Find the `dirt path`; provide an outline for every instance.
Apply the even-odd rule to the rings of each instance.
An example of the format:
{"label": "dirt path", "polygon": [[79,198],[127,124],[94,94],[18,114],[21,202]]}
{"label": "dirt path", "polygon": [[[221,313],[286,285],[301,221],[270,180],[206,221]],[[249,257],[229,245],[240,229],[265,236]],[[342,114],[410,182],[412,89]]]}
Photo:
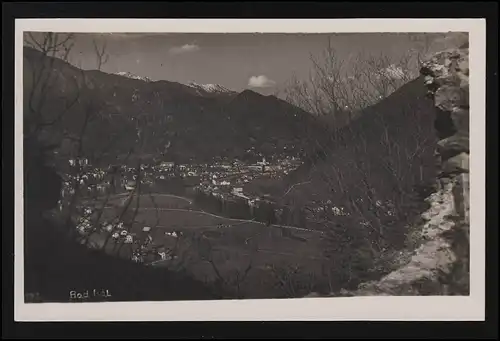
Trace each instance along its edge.
{"label": "dirt path", "polygon": [[[146,211],[150,210],[153,211],[173,211],[186,212],[202,214],[226,220],[242,222],[255,223],[265,225],[267,224],[253,220],[230,218],[218,215],[203,211],[195,210],[184,209],[166,208],[138,208],[138,211]],[[306,229],[293,226],[273,224],[268,226],[271,227],[289,229],[308,232],[314,233],[323,234],[323,232],[315,230]],[[104,207],[110,209],[114,207]],[[214,228],[218,225],[213,225]],[[202,226],[205,227],[207,226]]]}

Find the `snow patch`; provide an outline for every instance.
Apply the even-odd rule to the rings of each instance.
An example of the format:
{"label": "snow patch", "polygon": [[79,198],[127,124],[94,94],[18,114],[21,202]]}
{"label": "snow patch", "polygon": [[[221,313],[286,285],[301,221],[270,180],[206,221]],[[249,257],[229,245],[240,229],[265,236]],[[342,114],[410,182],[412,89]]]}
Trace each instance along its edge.
{"label": "snow patch", "polygon": [[200,90],[207,93],[228,93],[232,92],[232,91],[221,85],[217,84],[200,84],[193,82],[191,82],[187,84],[188,86],[198,90],[200,91]]}
{"label": "snow patch", "polygon": [[126,77],[132,79],[141,80],[147,82],[151,82],[151,79],[149,78],[148,77],[135,75],[129,72],[119,72],[115,74],[121,76]]}

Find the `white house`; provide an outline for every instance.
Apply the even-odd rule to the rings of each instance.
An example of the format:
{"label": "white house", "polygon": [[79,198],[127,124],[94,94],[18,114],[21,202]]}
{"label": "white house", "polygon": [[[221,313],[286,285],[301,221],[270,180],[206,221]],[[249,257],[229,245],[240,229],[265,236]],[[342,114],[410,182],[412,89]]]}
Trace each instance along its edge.
{"label": "white house", "polygon": [[118,232],[114,232],[116,233],[113,233],[112,238],[114,239],[118,239],[120,235]]}
{"label": "white house", "polygon": [[135,254],[134,254],[131,259],[133,261],[137,263],[142,263],[143,261],[143,257],[139,255]]}
{"label": "white house", "polygon": [[165,235],[170,236],[176,238],[178,237],[178,235],[175,231],[173,232],[165,232]]}
{"label": "white house", "polygon": [[167,256],[166,252],[162,251],[164,252],[158,252],[159,257],[160,255],[161,260],[166,260]]}
{"label": "white house", "polygon": [[172,169],[174,167],[175,163],[173,162],[162,162],[160,165],[161,168],[164,169]]}
{"label": "white house", "polygon": [[125,239],[124,243],[128,244],[132,244],[133,242],[133,237],[131,235],[127,235]]}
{"label": "white house", "polygon": [[87,226],[84,224],[80,224],[77,226],[77,230],[81,233],[85,233],[88,227],[89,226]]}
{"label": "white house", "polygon": [[257,207],[257,204],[255,199],[250,199],[252,200],[248,200],[248,205],[251,207]]}
{"label": "white house", "polygon": [[146,227],[143,227],[142,231],[145,232],[149,232],[151,229],[152,228],[148,226],[144,226]]}
{"label": "white house", "polygon": [[136,181],[134,180],[129,180],[124,186],[127,191],[131,191],[135,189],[136,185]]}
{"label": "white house", "polygon": [[120,235],[123,236],[127,236],[128,235],[128,231],[124,230],[122,231],[121,231]]}
{"label": "white house", "polygon": [[267,165],[269,164],[266,160],[264,156],[262,159],[262,161],[257,162],[257,165],[264,166],[262,165]]}
{"label": "white house", "polygon": [[100,194],[104,194],[106,190],[106,186],[102,184],[98,184],[96,188],[97,190]]}

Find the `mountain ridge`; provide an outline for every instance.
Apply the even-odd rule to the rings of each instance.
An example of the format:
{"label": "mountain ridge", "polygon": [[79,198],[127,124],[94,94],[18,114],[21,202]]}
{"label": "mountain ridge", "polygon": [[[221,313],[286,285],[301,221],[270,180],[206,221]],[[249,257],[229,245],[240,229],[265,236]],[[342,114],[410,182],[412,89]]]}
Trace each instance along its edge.
{"label": "mountain ridge", "polygon": [[[61,123],[64,129],[76,134],[85,114],[85,107],[90,105],[98,110],[96,122],[89,123],[90,128],[96,131],[88,139],[88,148],[83,152],[89,155],[111,142],[119,154],[124,154],[137,143],[136,137],[138,125],[143,126],[144,153],[161,155],[165,145],[171,142],[169,154],[162,157],[190,160],[194,159],[207,160],[221,156],[246,158],[245,151],[254,147],[256,155],[247,157],[261,158],[262,154],[271,156],[282,152],[297,156],[304,153],[309,144],[308,139],[328,135],[323,127],[307,112],[275,97],[262,95],[250,90],[239,92],[206,92],[200,95],[200,89],[179,83],[165,80],[148,82],[133,78],[92,70],[82,70],[60,59],[44,56],[38,51],[25,47],[24,84],[25,92],[30,93],[33,85],[30,74],[39,70],[50,70],[52,81],[43,112],[49,116],[54,112],[68,111]],[[75,96],[81,105],[65,109],[66,105]],[[25,96],[25,108],[30,108],[29,96]],[[119,141],[111,141],[114,137]]]}
{"label": "mountain ridge", "polygon": [[195,82],[189,82],[187,85],[194,88],[205,92],[212,93],[234,93],[235,91],[229,89],[219,84],[199,84]]}

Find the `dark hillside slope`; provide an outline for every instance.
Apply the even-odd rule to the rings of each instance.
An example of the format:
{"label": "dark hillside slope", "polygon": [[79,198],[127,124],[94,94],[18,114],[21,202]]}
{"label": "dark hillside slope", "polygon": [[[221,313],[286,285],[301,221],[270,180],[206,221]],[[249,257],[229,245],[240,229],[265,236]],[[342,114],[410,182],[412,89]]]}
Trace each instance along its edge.
{"label": "dark hillside slope", "polygon": [[152,300],[193,300],[216,299],[215,290],[183,273],[148,267],[110,256],[98,250],[91,250],[69,238],[68,233],[44,217],[44,213],[55,207],[59,197],[60,179],[51,167],[47,166],[43,152],[38,146],[25,144],[25,174],[24,261],[24,288],[27,301],[58,302],[69,302],[71,291],[83,292],[87,290],[107,290],[111,296],[108,301]]}
{"label": "dark hillside slope", "polygon": [[95,289],[99,290],[104,289],[108,290],[111,296],[106,301],[145,301],[168,300],[203,300],[219,298],[211,288],[185,274],[133,263],[129,261],[107,255],[100,251],[89,249],[72,241],[55,231],[55,227],[42,219],[26,236],[25,263],[25,293],[38,293],[45,302],[66,302],[70,300],[70,291],[82,292]]}
{"label": "dark hillside slope", "polygon": [[335,290],[355,288],[359,283],[376,279],[389,272],[407,257],[406,249],[411,250],[415,248],[411,226],[418,221],[420,214],[428,207],[424,199],[431,194],[435,182],[436,172],[434,153],[436,140],[434,132],[434,112],[432,100],[427,97],[422,78],[418,78],[402,87],[386,99],[367,109],[354,121],[332,134],[330,143],[317,146],[319,152],[283,182],[278,200],[286,209],[287,217],[305,214],[306,227],[324,231],[323,246],[325,260],[332,277],[331,289]]}

